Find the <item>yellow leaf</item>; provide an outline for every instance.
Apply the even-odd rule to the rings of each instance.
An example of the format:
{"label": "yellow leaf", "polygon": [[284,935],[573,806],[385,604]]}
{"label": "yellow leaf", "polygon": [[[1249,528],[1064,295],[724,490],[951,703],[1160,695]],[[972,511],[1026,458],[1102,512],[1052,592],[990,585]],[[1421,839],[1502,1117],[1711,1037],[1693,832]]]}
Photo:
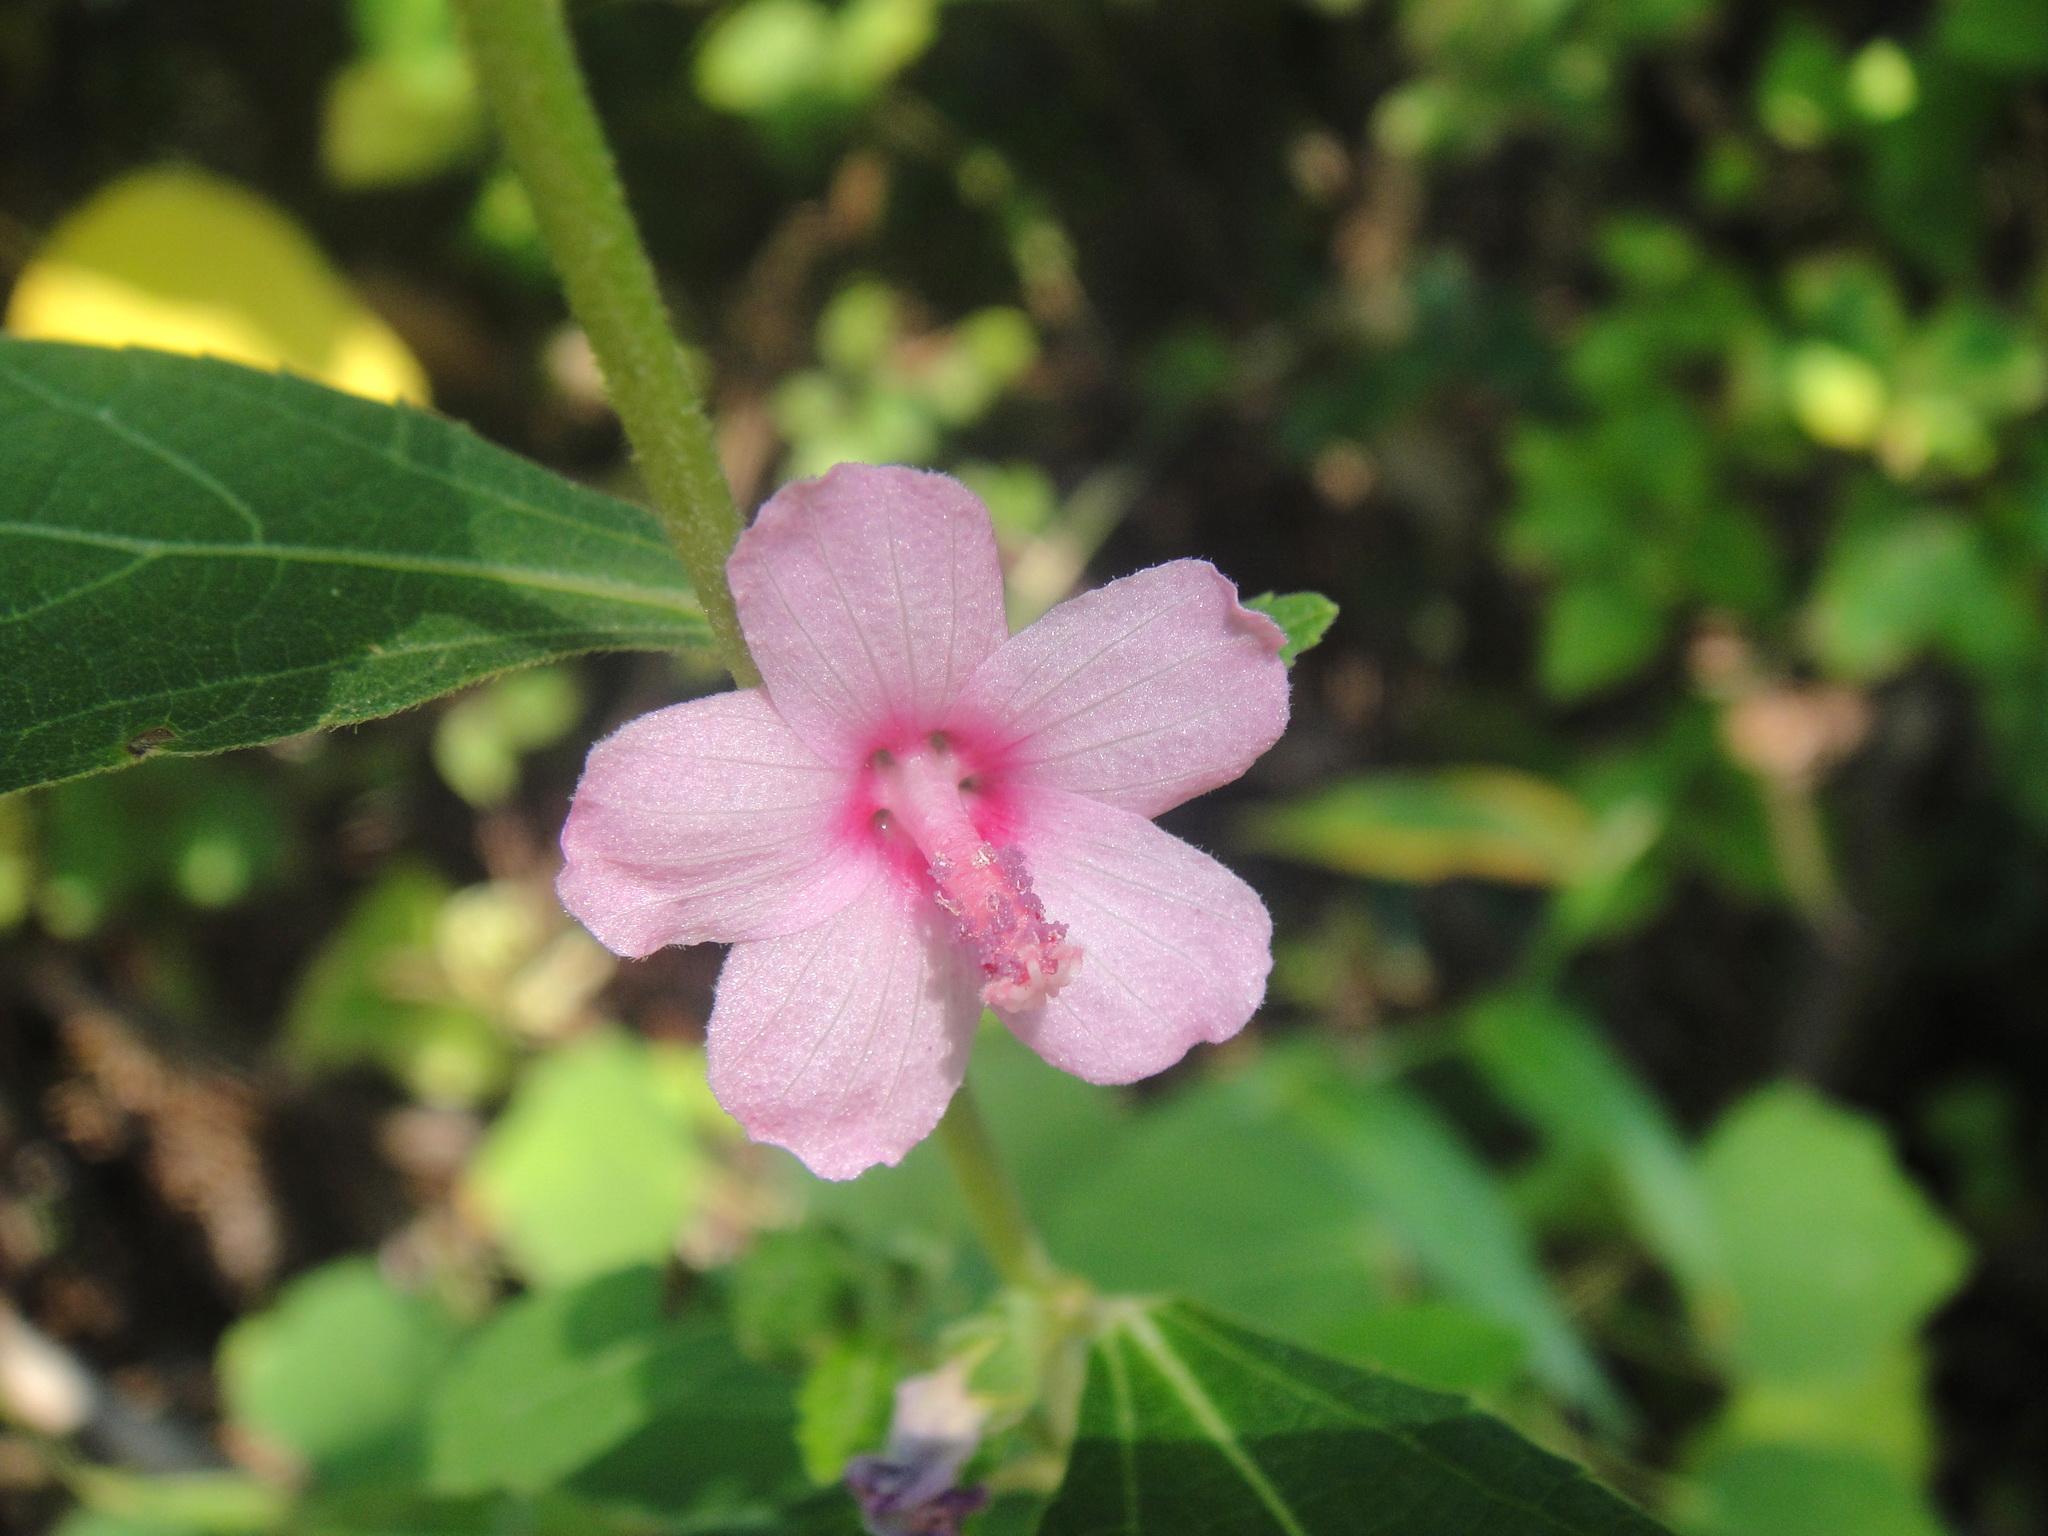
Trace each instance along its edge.
{"label": "yellow leaf", "polygon": [[307,235],[279,209],[229,182],[188,169],[161,169],[132,174],[105,187],[61,221],[18,279],[6,312],[6,328],[15,335],[114,346],[142,346],[286,370],[368,398],[425,403],[429,391],[423,369],[396,334],[362,303]]}
{"label": "yellow leaf", "polygon": [[1596,831],[1590,811],[1568,791],[1535,777],[1505,768],[1463,767],[1422,774],[1386,774],[1341,781],[1308,798],[1253,813],[1245,825],[1252,842],[1263,849],[1355,875],[1409,883],[1431,883],[1463,877],[1537,886],[1567,883],[1586,869]]}

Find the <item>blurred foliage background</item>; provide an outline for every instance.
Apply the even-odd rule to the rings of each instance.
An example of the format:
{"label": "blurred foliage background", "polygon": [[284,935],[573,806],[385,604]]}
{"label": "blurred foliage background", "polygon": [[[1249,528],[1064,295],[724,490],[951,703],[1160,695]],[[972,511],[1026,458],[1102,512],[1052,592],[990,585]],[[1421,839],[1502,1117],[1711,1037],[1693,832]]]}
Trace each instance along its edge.
{"label": "blurred foliage background", "polygon": [[[1247,872],[1277,912],[1280,959],[1267,1012],[1244,1039],[1133,1095],[1087,1090],[989,1041],[976,1075],[1058,1257],[1111,1286],[1185,1290],[1277,1333],[1478,1397],[1696,1536],[2026,1536],[2048,1524],[2048,1224],[2041,1003],[2048,967],[2048,11],[2035,0],[1197,0],[736,0],[578,4],[579,38],[638,210],[715,384],[724,454],[741,502],[848,457],[949,468],[995,509],[1020,624],[1086,582],[1187,552],[1213,558],[1248,591],[1326,590],[1344,616],[1296,672],[1295,726],[1247,781],[1170,819]],[[586,744],[629,715],[717,682],[652,657],[519,674],[393,722],[212,762],[166,762],[0,802],[0,1524],[73,1536],[202,1536],[267,1528],[294,1487],[331,1531],[397,1530],[427,1492],[481,1529],[546,1529],[558,1493],[674,1519],[836,1472],[880,1435],[889,1388],[990,1285],[929,1156],[835,1189],[740,1141],[703,1090],[699,1044],[717,955],[693,950],[618,969],[552,902],[553,842]],[[631,472],[585,347],[565,322],[521,192],[492,151],[450,16],[441,1],[17,0],[0,10],[0,275],[13,332],[205,350],[435,407],[540,460],[630,494]],[[534,1320],[569,1305],[617,1322],[639,1369],[719,1381],[720,1412],[770,1424],[758,1467],[697,1400],[578,1401],[587,1440],[507,1414],[507,1386],[554,1380]],[[631,1332],[658,1304],[657,1265],[692,1299],[679,1324]]]}

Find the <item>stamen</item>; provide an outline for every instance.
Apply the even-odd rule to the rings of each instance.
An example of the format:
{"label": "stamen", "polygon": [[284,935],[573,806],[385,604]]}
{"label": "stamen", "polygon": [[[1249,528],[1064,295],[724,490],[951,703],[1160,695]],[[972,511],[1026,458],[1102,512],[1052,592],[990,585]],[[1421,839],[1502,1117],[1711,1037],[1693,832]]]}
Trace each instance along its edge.
{"label": "stamen", "polygon": [[951,934],[982,970],[984,1003],[1007,1012],[1038,1007],[1074,976],[1081,960],[1081,948],[1068,940],[1066,926],[1049,918],[1018,849],[989,843],[968,817],[961,794],[979,786],[975,774],[959,777],[956,765],[938,760],[943,733],[934,733],[930,747],[884,763],[877,753],[877,793],[888,828],[906,835],[923,855],[936,904],[949,918]]}
{"label": "stamen", "polygon": [[1046,1001],[1077,972],[1082,951],[1066,939],[1067,926],[1049,919],[1018,850],[978,843],[964,863],[941,853],[929,865],[939,906],[951,917],[952,935],[975,959],[984,974],[983,1000],[991,1007],[1012,1012],[1032,1008]]}

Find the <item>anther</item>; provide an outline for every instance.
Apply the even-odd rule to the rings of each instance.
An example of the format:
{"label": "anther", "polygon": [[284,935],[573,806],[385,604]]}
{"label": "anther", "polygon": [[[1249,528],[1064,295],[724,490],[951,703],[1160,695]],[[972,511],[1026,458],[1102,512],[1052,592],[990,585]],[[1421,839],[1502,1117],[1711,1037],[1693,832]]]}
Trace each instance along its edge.
{"label": "anther", "polygon": [[1017,849],[988,842],[971,819],[960,795],[976,781],[945,760],[951,747],[944,733],[934,732],[926,748],[912,751],[898,762],[883,751],[875,754],[880,805],[872,825],[905,837],[925,859],[928,894],[949,922],[952,938],[982,971],[984,1002],[1003,1011],[1022,1011],[1042,1005],[1074,977],[1082,958],[1080,947],[1067,939],[1067,927],[1049,917]]}

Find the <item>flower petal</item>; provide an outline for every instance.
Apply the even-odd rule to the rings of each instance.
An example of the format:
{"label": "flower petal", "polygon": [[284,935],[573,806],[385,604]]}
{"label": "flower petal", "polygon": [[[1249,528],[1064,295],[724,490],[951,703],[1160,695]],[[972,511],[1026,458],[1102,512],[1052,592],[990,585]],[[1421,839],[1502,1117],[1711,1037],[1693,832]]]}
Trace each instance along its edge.
{"label": "flower petal", "polygon": [[802,934],[734,946],[719,981],[708,1037],[710,1084],[715,1095],[753,1139],[789,1148],[822,1178],[847,1179],[878,1163],[893,1164],[934,1128],[964,1076],[973,1031],[980,1017],[979,976],[963,963],[934,925],[929,907],[901,882],[882,878],[830,920]]}
{"label": "flower petal", "polygon": [[1280,736],[1288,719],[1288,676],[1279,656],[1285,634],[1268,618],[1239,606],[1235,587],[1206,561],[1182,560],[1144,570],[1064,603],[1008,642],[978,670],[965,689],[955,713],[1008,762],[1013,780],[1083,794],[1149,817],[1236,778]]}
{"label": "flower petal", "polygon": [[923,731],[936,724],[960,686],[1007,635],[1000,568],[988,512],[964,486],[946,476],[903,468],[844,464],[815,480],[793,482],[773,496],[738,542],[728,568],[744,634],[777,708],[797,733],[821,752],[866,754],[887,734]]}
{"label": "flower petal", "polygon": [[873,862],[835,836],[835,822],[845,814],[846,779],[803,745],[758,689],[693,700],[638,717],[592,749],[561,837],[566,863],[556,889],[566,908],[613,952],[638,958],[665,945],[767,938],[817,925],[841,908],[878,875]]}
{"label": "flower petal", "polygon": [[1173,1066],[1194,1044],[1219,1042],[1235,1035],[1259,1007],[1271,965],[1271,921],[1264,904],[1247,884],[1212,858],[1132,813],[1066,792],[1038,791],[1029,796],[1020,845],[1048,917],[1067,926],[1069,939],[1082,949],[1078,974],[1043,1005],[1026,1013],[1000,1015],[1011,1031],[1052,1065],[1091,1082],[1124,1084]]}

